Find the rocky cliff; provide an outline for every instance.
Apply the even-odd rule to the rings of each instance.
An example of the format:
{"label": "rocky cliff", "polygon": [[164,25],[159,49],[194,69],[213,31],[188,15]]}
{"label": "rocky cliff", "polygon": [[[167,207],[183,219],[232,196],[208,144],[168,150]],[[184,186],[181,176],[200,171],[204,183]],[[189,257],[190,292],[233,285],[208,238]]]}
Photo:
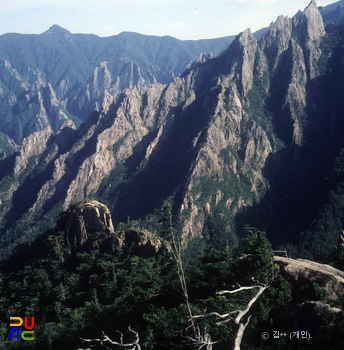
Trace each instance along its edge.
{"label": "rocky cliff", "polygon": [[[258,42],[249,29],[238,35],[226,51],[218,57],[196,63],[168,84],[155,84],[144,90],[137,87],[125,90],[114,99],[114,91],[105,94],[101,105],[77,131],[72,124],[65,124],[54,136],[49,129],[28,137],[15,155],[0,161],[3,168],[0,187],[2,230],[7,233],[10,241],[22,234],[23,227],[27,235],[36,235],[37,223],[43,227],[50,224],[58,209],[67,208],[72,201],[92,196],[107,202],[116,221],[125,221],[128,215],[133,219],[145,219],[167,199],[173,200],[173,209],[185,243],[200,236],[217,245],[227,242],[236,242],[241,226],[249,221],[262,227],[272,227],[271,235],[281,241],[283,237],[279,227],[271,224],[278,222],[281,216],[291,222],[292,210],[287,213],[284,206],[290,199],[293,191],[305,191],[312,183],[309,179],[319,173],[324,159],[333,159],[344,145],[337,131],[343,128],[341,102],[331,107],[331,112],[323,109],[329,102],[325,94],[337,93],[321,84],[321,79],[333,79],[332,72],[340,70],[340,63],[336,57],[342,48],[336,44],[322,46],[331,39],[325,29],[316,4],[313,0],[306,9],[292,18],[280,16]],[[95,71],[89,89],[96,89],[95,81],[102,80],[106,86],[113,83],[109,75],[109,65],[104,63]],[[319,143],[321,133],[322,152],[311,152]],[[331,126],[329,112],[337,123],[336,132]],[[310,192],[316,195],[318,190],[316,186]]]}

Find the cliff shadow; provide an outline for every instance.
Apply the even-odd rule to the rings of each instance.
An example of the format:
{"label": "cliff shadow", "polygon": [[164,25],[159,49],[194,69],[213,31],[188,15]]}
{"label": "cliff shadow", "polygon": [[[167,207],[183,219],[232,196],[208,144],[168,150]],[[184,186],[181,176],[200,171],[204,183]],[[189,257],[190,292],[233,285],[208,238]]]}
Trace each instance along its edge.
{"label": "cliff shadow", "polygon": [[[163,131],[168,133],[168,137],[162,136],[148,159],[144,159],[141,154],[141,159],[134,159],[134,156],[130,157],[125,163],[128,167],[132,164],[140,165],[137,170],[127,182],[121,186],[114,195],[111,207],[115,222],[126,221],[128,216],[132,219],[142,219],[153,213],[155,209],[160,207],[167,198],[174,198],[174,213],[176,213],[176,208],[180,207],[183,199],[183,194],[187,185],[190,171],[192,171],[192,164],[196,160],[199,150],[199,146],[204,141],[202,132],[210,122],[209,111],[204,109],[200,114],[203,98],[196,100],[187,107],[189,111],[183,112],[181,106],[170,109],[168,119],[174,114],[174,124],[167,130]],[[196,145],[192,144],[194,139],[198,140]]]}
{"label": "cliff shadow", "polygon": [[333,171],[336,159],[344,145],[344,140],[342,136],[344,132],[344,101],[342,97],[344,93],[344,81],[338,77],[340,67],[338,62],[338,71],[333,73],[332,77],[327,75],[319,76],[309,81],[306,87],[307,95],[307,102],[305,111],[307,115],[307,122],[304,128],[303,146],[289,144],[275,153],[271,153],[266,160],[263,170],[263,176],[268,182],[269,188],[257,204],[245,208],[237,214],[235,219],[237,232],[243,232],[243,225],[249,224],[267,232],[268,238],[274,246],[290,243],[298,245],[305,240],[300,234],[310,229],[312,221],[317,219],[329,199],[330,194],[336,185],[333,181]]}

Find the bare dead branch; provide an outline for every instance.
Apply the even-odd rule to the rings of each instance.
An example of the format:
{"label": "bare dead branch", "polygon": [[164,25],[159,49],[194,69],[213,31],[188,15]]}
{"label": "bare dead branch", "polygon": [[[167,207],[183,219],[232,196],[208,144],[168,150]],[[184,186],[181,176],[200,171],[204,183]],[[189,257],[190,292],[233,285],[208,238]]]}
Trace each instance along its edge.
{"label": "bare dead branch", "polygon": [[185,276],[184,268],[182,258],[182,250],[179,238],[175,236],[173,225],[173,219],[170,210],[167,214],[163,213],[163,217],[168,223],[169,227],[169,231],[172,240],[171,249],[172,254],[177,266],[177,272],[179,280],[181,285],[182,293],[184,297],[188,312],[192,330],[195,338],[197,338],[197,333],[196,326],[194,322],[191,308],[189,300],[188,291]]}
{"label": "bare dead branch", "polygon": [[[128,327],[129,332],[130,332],[134,333],[135,337],[134,341],[130,343],[123,343],[123,333],[117,331],[120,335],[120,342],[114,341],[111,339],[103,332],[103,337],[100,339],[95,339],[97,338],[91,339],[85,339],[80,337],[81,340],[85,342],[94,343],[100,343],[98,344],[91,344],[90,347],[93,347],[100,344],[100,345],[106,349],[112,350],[112,349],[104,345],[104,342],[109,342],[110,344],[119,346],[125,348],[131,348],[127,350],[141,350],[141,347],[139,343],[139,333],[131,329],[131,326]],[[78,348],[78,350],[88,350],[89,348],[86,349]]]}
{"label": "bare dead branch", "polygon": [[188,336],[183,337],[188,340],[187,341],[191,343],[191,347],[192,346],[199,350],[203,349],[206,350],[212,350],[212,345],[218,342],[213,342],[212,343],[210,334],[206,331],[206,328],[204,328],[203,335],[201,333],[198,324],[196,327],[197,331],[196,336],[195,338]]}
{"label": "bare dead branch", "polygon": [[217,312],[212,312],[207,314],[201,315],[199,315],[193,316],[194,319],[199,318],[207,318],[214,317],[214,316],[219,319],[224,319],[240,311],[241,310],[237,310],[224,314],[220,314]]}
{"label": "bare dead branch", "polygon": [[[256,288],[259,290],[258,291],[254,297],[249,301],[245,309],[238,312],[238,314],[234,320],[235,324],[239,325],[238,326],[238,331],[236,337],[234,346],[234,350],[240,350],[240,347],[242,339],[245,329],[247,326],[250,320],[251,315],[248,318],[246,323],[245,324],[240,322],[243,316],[245,316],[249,311],[251,307],[256,301],[259,297],[269,286],[265,285],[254,285],[256,286],[246,287],[241,287],[235,290],[229,291],[230,290],[222,291],[221,291],[217,293],[218,295],[229,294],[233,294],[239,292],[243,290],[251,290]],[[219,325],[225,322],[221,321],[216,324]]]}
{"label": "bare dead branch", "polygon": [[248,318],[245,324],[240,322],[243,316],[247,314],[252,306],[259,297],[269,286],[265,285],[259,285],[244,287],[241,286],[237,283],[238,288],[233,290],[226,290],[220,291],[215,294],[219,295],[230,294],[234,294],[240,292],[244,290],[249,290],[258,289],[258,291],[253,298],[251,298],[247,304],[246,308],[243,310],[237,310],[222,314],[220,314],[217,312],[213,312],[202,315],[193,316],[194,319],[199,318],[215,317],[221,321],[216,322],[217,326],[227,323],[233,319],[232,315],[237,314],[234,320],[234,324],[238,325],[238,329],[236,337],[234,346],[234,350],[240,350],[240,347],[245,329],[249,323],[251,316],[251,314]]}

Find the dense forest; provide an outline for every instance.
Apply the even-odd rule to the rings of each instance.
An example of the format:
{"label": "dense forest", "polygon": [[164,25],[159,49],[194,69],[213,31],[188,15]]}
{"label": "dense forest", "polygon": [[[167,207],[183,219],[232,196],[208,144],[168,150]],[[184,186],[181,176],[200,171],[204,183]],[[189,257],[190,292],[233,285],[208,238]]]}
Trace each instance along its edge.
{"label": "dense forest", "polygon": [[[61,213],[57,226],[39,237],[33,242],[19,244],[11,258],[1,261],[0,306],[1,319],[0,330],[0,349],[89,349],[91,345],[96,348],[121,349],[135,349],[135,341],[143,349],[226,349],[234,347],[240,325],[244,330],[241,342],[241,349],[339,349],[344,347],[344,298],[331,299],[325,289],[314,283],[295,285],[284,276],[273,259],[274,253],[265,233],[249,226],[245,227],[246,235],[237,246],[224,245],[216,248],[209,246],[192,257],[185,256],[179,244],[179,234],[174,228],[169,205],[165,205],[156,218],[159,223],[159,234],[164,238],[164,242],[156,254],[144,249],[144,239],[136,243],[126,244],[124,249],[118,249],[118,241],[122,232],[139,232],[138,223],[128,221],[120,226],[114,234],[100,232],[90,235],[82,246],[59,229],[71,214],[73,208]],[[10,316],[35,316],[35,341],[10,341],[8,337]],[[342,248],[333,264],[342,267],[344,254]],[[263,334],[269,334],[269,339],[265,340]],[[105,339],[110,339],[116,344],[111,344]],[[132,346],[120,346],[121,342]]]}

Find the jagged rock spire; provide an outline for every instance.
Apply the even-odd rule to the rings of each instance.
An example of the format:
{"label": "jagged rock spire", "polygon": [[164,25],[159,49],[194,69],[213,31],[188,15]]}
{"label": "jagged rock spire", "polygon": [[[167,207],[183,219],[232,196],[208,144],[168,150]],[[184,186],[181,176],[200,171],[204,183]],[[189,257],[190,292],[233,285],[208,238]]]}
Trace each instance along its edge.
{"label": "jagged rock spire", "polygon": [[317,40],[322,37],[325,33],[324,24],[320,13],[318,9],[316,1],[312,0],[306,8],[303,13],[301,17],[297,22],[297,27],[302,28],[306,35],[312,40]]}

